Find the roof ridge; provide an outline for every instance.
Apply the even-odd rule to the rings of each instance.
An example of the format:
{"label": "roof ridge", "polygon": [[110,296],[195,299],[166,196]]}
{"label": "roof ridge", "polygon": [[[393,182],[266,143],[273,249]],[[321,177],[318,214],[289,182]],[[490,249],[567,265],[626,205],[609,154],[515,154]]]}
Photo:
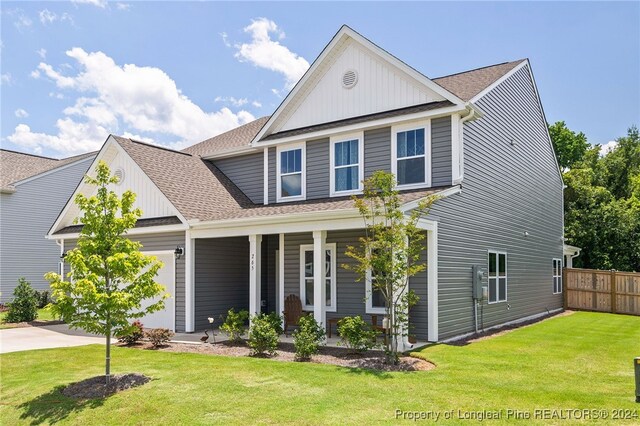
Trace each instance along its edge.
{"label": "roof ridge", "polygon": [[61,161],[64,159],[60,159],[52,157],[48,157],[40,155],[23,152],[2,148],[0,148],[0,151],[3,151],[17,154],[30,156],[33,157],[51,160],[57,161]]}
{"label": "roof ridge", "polygon": [[176,150],[163,146],[149,143],[125,137],[113,135],[113,136],[130,141],[130,142],[146,146],[153,148],[155,148],[166,151],[192,157],[192,154]]}
{"label": "roof ridge", "polygon": [[441,76],[432,78],[432,80],[436,80],[459,75],[472,72],[481,70],[498,66],[503,65],[509,64],[517,62],[521,62],[527,60],[527,57],[522,59],[511,61],[507,61],[490,65],[488,65],[454,73]]}

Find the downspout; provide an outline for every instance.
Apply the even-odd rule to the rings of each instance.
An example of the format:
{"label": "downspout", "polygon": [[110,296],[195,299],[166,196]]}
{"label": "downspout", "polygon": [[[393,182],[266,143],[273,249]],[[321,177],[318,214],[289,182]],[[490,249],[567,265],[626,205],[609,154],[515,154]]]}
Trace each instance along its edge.
{"label": "downspout", "polygon": [[469,112],[466,116],[462,117],[459,121],[458,133],[459,147],[459,156],[458,165],[459,169],[458,178],[456,183],[462,182],[464,177],[464,129],[464,123],[478,117],[476,109],[468,102],[466,106]]}

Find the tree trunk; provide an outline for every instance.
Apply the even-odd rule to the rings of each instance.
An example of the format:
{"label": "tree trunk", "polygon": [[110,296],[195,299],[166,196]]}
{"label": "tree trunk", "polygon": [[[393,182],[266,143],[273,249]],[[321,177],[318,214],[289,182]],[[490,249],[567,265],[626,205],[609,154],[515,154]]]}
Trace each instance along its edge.
{"label": "tree trunk", "polygon": [[110,342],[111,334],[110,329],[107,333],[106,340],[106,369],[105,374],[106,384],[108,385],[110,382]]}

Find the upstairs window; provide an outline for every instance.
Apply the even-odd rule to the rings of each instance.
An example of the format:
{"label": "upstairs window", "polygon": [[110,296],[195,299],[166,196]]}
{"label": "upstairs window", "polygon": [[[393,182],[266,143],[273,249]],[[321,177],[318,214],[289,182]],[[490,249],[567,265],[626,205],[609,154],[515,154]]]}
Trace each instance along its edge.
{"label": "upstairs window", "polygon": [[398,127],[393,129],[394,141],[392,145],[392,172],[396,175],[398,186],[402,188],[422,187],[430,185],[430,175],[429,164],[430,160],[429,151],[430,150],[429,139],[430,128],[428,123],[423,126],[406,126]]}
{"label": "upstairs window", "polygon": [[562,293],[563,289],[562,274],[562,260],[557,258],[553,260],[553,293],[556,294]]}
{"label": "upstairs window", "polygon": [[338,138],[332,138],[331,143],[331,195],[346,195],[356,193],[362,191],[363,170],[362,163],[363,155],[362,132],[361,134]]}
{"label": "upstairs window", "polygon": [[488,256],[488,270],[489,298],[488,303],[492,303],[503,302],[507,300],[507,253],[494,251],[489,251]]}
{"label": "upstairs window", "polygon": [[304,175],[305,167],[305,153],[304,146],[297,146],[295,147],[286,147],[279,149],[278,156],[278,162],[277,166],[278,174],[277,188],[278,192],[278,201],[304,199],[305,195],[305,180]]}

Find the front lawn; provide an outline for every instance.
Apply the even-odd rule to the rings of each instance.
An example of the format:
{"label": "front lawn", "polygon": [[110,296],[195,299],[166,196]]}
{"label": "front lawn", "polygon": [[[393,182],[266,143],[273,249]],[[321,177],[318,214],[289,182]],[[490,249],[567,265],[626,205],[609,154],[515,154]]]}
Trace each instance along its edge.
{"label": "front lawn", "polygon": [[[268,360],[113,348],[113,373],[140,372],[153,378],[150,383],[105,399],[77,402],[65,398],[57,391],[58,387],[102,373],[104,348],[98,345],[7,354],[0,356],[2,380],[0,415],[4,424],[36,423],[105,424],[201,424],[224,423],[367,424],[393,422],[397,410],[432,412],[441,414],[454,410],[453,423],[477,424],[477,420],[463,421],[458,416],[482,416],[495,410],[502,414],[497,423],[510,423],[506,409],[534,415],[534,409],[603,409],[610,417],[615,409],[626,409],[635,414],[640,408],[634,401],[633,358],[640,355],[640,317],[591,313],[577,313],[559,317],[465,346],[436,345],[420,351],[419,355],[435,363],[437,368],[428,372],[382,373],[324,365],[278,362]],[[628,419],[615,424],[637,424],[640,420]],[[521,424],[542,423],[533,419],[521,419]],[[552,420],[555,425],[564,421]]]}
{"label": "front lawn", "polygon": [[[36,321],[52,321],[56,320],[51,310],[45,307],[45,308],[38,309],[38,313]],[[7,312],[0,312],[0,329],[13,328],[17,325],[14,323],[6,323],[4,322]]]}

